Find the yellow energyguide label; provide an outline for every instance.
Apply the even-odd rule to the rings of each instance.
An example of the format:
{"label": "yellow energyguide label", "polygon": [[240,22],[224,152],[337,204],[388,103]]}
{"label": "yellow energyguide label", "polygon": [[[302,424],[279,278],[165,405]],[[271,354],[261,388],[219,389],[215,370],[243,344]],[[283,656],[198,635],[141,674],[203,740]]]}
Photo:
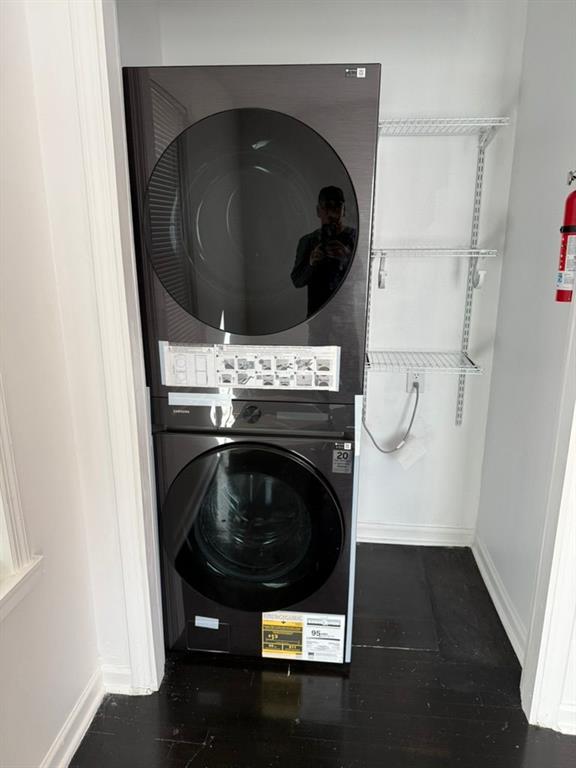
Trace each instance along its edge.
{"label": "yellow energyguide label", "polygon": [[289,659],[316,662],[343,663],[344,659],[346,619],[345,615],[287,611],[275,611],[262,614],[262,657],[287,660]]}
{"label": "yellow energyguide label", "polygon": [[283,621],[279,620],[263,619],[262,624],[262,650],[264,655],[285,656],[301,656],[303,649],[303,623],[294,621]]}

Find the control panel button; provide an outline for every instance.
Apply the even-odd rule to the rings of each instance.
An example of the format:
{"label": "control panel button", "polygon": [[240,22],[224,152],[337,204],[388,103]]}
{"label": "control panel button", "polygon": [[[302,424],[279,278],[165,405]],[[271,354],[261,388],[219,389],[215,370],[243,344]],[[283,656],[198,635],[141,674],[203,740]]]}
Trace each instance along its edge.
{"label": "control panel button", "polygon": [[262,412],[258,406],[254,405],[248,405],[243,408],[239,417],[244,421],[251,424],[257,423],[260,419],[262,415]]}

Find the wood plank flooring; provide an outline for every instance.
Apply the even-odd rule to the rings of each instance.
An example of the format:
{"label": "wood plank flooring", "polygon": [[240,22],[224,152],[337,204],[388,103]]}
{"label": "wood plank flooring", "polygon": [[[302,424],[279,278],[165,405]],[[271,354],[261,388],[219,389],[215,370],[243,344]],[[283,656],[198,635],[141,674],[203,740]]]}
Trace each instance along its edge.
{"label": "wood plank flooring", "polygon": [[71,764],[75,768],[573,768],[576,764],[576,738],[528,726],[519,704],[520,668],[484,586],[470,550],[360,544],[358,558],[353,662],[346,674],[323,667],[201,654],[168,656],[165,679],[159,692],[146,697],[106,696]]}

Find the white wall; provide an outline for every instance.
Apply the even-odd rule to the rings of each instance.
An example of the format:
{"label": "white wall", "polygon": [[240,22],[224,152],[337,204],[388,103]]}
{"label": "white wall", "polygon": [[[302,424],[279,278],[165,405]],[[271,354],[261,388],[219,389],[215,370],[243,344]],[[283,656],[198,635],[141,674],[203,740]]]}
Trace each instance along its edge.
{"label": "white wall", "polygon": [[11,768],[39,766],[86,687],[98,690],[99,675],[94,616],[87,564],[88,554],[82,512],[83,500],[75,453],[77,447],[70,419],[70,387],[60,305],[57,257],[52,235],[43,164],[45,160],[38,128],[38,118],[25,3],[2,1],[2,110],[2,256],[0,268],[0,359],[23,507],[32,551],[43,554],[43,571],[31,590],[3,621],[0,630],[0,682],[1,714],[0,763]]}
{"label": "white wall", "polygon": [[492,584],[493,595],[522,660],[534,611],[544,611],[545,596],[540,604],[534,601],[539,570],[542,583],[547,582],[553,545],[569,436],[569,417],[573,411],[576,381],[576,368],[567,356],[574,325],[574,304],[555,303],[555,283],[564,201],[568,191],[565,183],[568,170],[574,167],[576,151],[576,101],[574,95],[574,43],[576,28],[576,3],[538,0],[529,3],[528,18],[506,249],[502,281],[478,525],[478,549]]}
{"label": "white wall", "polygon": [[[380,62],[382,66],[381,116],[486,116],[513,115],[517,97],[525,14],[525,1],[389,2],[314,0],[292,4],[279,0],[232,0],[143,2],[118,0],[123,65],[153,65],[348,62]],[[426,454],[409,469],[399,463],[406,453],[385,458],[365,440],[361,480],[360,511],[361,535],[379,538],[463,544],[472,541],[477,509],[499,281],[500,263],[488,264],[489,274],[484,288],[476,297],[471,348],[487,375],[468,384],[463,428],[454,427],[457,378],[428,375],[415,431]],[[375,246],[467,246],[470,236],[476,140],[468,138],[382,140],[379,153],[375,234]],[[460,348],[466,265],[444,260],[430,264],[413,261],[388,265],[390,287],[374,295],[372,348]],[[489,152],[481,247],[502,247],[514,133],[509,127],[495,141]],[[369,424],[382,443],[392,438],[401,414],[406,414],[406,383],[404,375],[372,374],[369,383]]]}
{"label": "white wall", "polygon": [[137,60],[143,65],[160,65],[162,61],[162,48],[159,7],[159,0],[116,0],[116,13],[122,39],[122,64],[128,66],[130,61]]}

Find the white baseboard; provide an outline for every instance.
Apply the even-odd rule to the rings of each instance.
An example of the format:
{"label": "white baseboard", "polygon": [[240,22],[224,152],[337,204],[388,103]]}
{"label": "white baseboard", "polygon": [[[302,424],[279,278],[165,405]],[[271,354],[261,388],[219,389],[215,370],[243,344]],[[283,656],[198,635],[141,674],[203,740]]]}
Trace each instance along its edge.
{"label": "white baseboard", "polygon": [[472,546],[472,550],[477,564],[493,603],[509,639],[521,665],[523,665],[527,644],[527,630],[519,616],[494,563],[487,549],[480,539],[476,538]]}
{"label": "white baseboard", "polygon": [[474,530],[465,528],[445,526],[421,525],[409,525],[389,523],[369,522],[359,521],[357,532],[357,540],[361,542],[390,543],[394,544],[462,547],[471,545],[474,539]]}
{"label": "white baseboard", "polygon": [[67,768],[74,754],[81,742],[104,696],[101,670],[97,669],[78,699],[48,752],[38,768]]}
{"label": "white baseboard", "polygon": [[576,735],[576,704],[563,704],[559,706],[558,721],[558,725],[557,730],[566,735]]}

